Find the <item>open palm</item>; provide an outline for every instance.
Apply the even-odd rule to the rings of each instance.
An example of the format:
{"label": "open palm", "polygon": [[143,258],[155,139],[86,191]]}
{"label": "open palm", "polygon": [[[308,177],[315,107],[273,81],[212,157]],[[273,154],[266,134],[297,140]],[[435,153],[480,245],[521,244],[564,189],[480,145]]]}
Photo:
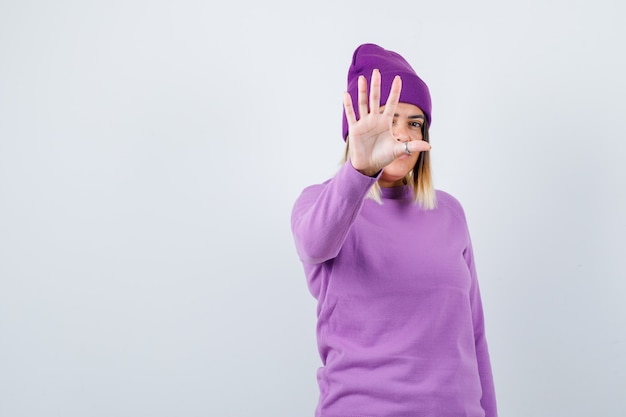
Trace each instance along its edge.
{"label": "open palm", "polygon": [[344,97],[344,107],[348,124],[349,159],[354,168],[366,175],[373,176],[408,150],[412,152],[426,151],[430,149],[430,145],[423,141],[410,141],[405,144],[397,141],[394,137],[392,131],[392,125],[402,86],[401,78],[397,75],[393,81],[388,99],[382,112],[380,106],[380,96],[381,76],[379,70],[375,69],[372,73],[369,99],[366,79],[362,74],[358,80],[358,108],[360,117],[357,121],[350,93],[345,92]]}

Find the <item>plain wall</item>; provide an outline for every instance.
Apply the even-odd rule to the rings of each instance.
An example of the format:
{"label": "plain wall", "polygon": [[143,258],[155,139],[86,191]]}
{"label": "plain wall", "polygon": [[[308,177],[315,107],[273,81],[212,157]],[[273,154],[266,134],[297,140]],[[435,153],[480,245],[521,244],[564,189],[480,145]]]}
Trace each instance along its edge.
{"label": "plain wall", "polygon": [[0,416],[256,416],[312,416],[318,397],[315,373],[320,364],[315,341],[315,301],[308,292],[290,231],[290,209],[303,187],[332,177],[342,157],[341,102],[351,53],[360,43],[373,42],[402,53],[429,85],[433,97],[432,154],[436,186],[455,195],[464,205],[473,239],[501,416],[626,416],[626,219],[626,81],[624,6],[617,1],[414,1],[216,2],[198,1],[58,1],[0,1]]}

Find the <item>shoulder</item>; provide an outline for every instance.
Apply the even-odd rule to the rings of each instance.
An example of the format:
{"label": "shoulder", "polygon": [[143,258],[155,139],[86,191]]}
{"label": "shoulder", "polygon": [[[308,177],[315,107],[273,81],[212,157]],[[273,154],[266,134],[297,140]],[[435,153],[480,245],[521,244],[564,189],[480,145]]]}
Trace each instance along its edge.
{"label": "shoulder", "polygon": [[320,183],[312,184],[305,186],[302,190],[300,194],[300,198],[305,197],[316,196],[320,194],[328,185],[330,181],[330,179]]}
{"label": "shoulder", "polygon": [[444,191],[440,190],[436,190],[437,204],[437,210],[445,210],[450,212],[458,218],[464,222],[466,221],[465,213],[463,208],[459,200],[450,194]]}
{"label": "shoulder", "polygon": [[310,185],[304,188],[300,197],[314,197],[324,192],[328,192],[331,196],[342,199],[346,198],[360,200],[378,179],[378,178],[366,176],[355,170],[349,162],[345,162],[339,169],[334,176],[318,184]]}
{"label": "shoulder", "polygon": [[295,211],[304,209],[310,206],[325,192],[331,179],[329,179],[320,183],[312,184],[305,186],[295,200],[293,204],[292,210]]}

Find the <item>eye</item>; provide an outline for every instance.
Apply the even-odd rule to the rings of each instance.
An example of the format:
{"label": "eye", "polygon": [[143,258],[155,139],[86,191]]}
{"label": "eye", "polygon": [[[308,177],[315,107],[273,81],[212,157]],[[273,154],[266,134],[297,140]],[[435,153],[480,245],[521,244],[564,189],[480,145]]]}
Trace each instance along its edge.
{"label": "eye", "polygon": [[420,122],[410,122],[409,125],[414,128],[421,128],[421,126],[422,126]]}

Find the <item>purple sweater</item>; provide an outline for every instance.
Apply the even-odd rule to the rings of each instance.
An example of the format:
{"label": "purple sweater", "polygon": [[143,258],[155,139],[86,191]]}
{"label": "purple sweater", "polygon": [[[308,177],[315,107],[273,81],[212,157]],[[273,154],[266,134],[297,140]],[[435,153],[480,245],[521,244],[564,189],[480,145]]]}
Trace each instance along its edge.
{"label": "purple sweater", "polygon": [[483,315],[470,238],[463,210],[458,201],[448,194],[437,190],[438,206],[435,210],[423,210],[413,203],[411,187],[382,188],[383,205],[364,197],[378,178],[363,176],[347,162],[331,180],[306,188],[294,204],[292,215],[292,228],[299,257],[303,263],[309,289],[318,302],[317,340],[322,363],[317,375],[320,394],[316,417],[483,417],[497,417],[496,402],[485,332]]}

